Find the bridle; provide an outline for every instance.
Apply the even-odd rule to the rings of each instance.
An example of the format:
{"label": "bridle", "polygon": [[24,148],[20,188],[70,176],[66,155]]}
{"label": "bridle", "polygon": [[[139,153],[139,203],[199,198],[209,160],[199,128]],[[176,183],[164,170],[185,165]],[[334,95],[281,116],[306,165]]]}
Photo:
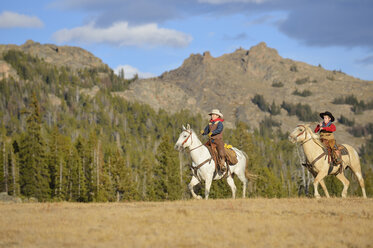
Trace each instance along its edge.
{"label": "bridle", "polygon": [[192,143],[192,139],[191,136],[192,138],[192,132],[187,130],[183,130],[188,133],[189,133],[189,136],[182,142],[181,146],[182,146],[187,142],[190,137],[191,139],[191,143]]}
{"label": "bridle", "polygon": [[[182,142],[181,146],[183,147],[186,142],[187,142],[190,137],[191,139],[191,146],[193,142],[192,139],[192,131],[187,130],[183,130],[188,133],[189,133],[188,137]],[[202,144],[194,148],[189,150],[189,152],[190,152],[204,145]]]}
{"label": "bridle", "polygon": [[301,143],[301,145],[305,145],[304,144],[312,139],[312,137],[311,137],[308,139],[307,140],[307,135],[306,128],[304,125],[297,125],[297,127],[302,127],[305,129],[297,135],[296,138],[305,133],[305,138],[306,140]]}
{"label": "bridle", "polygon": [[[317,157],[310,163],[306,162],[307,167],[309,164],[310,168],[312,168],[316,162],[324,156],[325,156],[325,160],[327,158],[328,154],[323,147],[320,148],[322,148],[324,152],[322,153]],[[305,140],[306,138],[308,140],[303,141],[300,145],[304,145],[307,142],[313,139],[312,136],[308,139],[307,138],[307,136],[306,127],[303,125],[297,125],[297,127],[303,127],[304,129],[303,131],[296,136],[296,138],[305,133]],[[315,143],[320,146],[316,141]]]}

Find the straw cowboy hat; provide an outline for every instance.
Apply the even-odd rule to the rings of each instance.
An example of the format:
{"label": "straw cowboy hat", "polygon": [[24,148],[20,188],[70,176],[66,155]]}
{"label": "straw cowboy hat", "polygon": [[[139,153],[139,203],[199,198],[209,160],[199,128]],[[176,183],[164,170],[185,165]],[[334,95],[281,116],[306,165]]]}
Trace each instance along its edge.
{"label": "straw cowboy hat", "polygon": [[334,117],[330,112],[327,111],[323,113],[320,113],[320,117],[323,118],[324,118],[325,115],[329,116],[331,118],[331,122],[334,122],[335,118]]}
{"label": "straw cowboy hat", "polygon": [[223,114],[217,109],[213,109],[209,114],[210,115],[214,114],[218,115],[222,118],[223,118]]}

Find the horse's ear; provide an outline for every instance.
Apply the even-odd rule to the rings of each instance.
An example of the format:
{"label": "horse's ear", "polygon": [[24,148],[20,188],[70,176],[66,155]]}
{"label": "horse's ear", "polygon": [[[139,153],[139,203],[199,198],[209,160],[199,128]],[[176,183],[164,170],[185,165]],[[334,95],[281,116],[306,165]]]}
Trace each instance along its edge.
{"label": "horse's ear", "polygon": [[191,125],[187,124],[187,130],[190,130],[190,126]]}
{"label": "horse's ear", "polygon": [[185,126],[183,124],[182,127],[183,131],[186,130]]}
{"label": "horse's ear", "polygon": [[305,127],[309,127],[310,125],[310,123],[305,124]]}

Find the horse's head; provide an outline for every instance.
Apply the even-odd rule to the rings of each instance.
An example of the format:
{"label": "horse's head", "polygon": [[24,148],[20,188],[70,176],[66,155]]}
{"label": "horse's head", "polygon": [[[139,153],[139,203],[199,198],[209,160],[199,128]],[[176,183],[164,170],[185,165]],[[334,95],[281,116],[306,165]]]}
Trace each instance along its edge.
{"label": "horse's head", "polygon": [[305,141],[307,137],[307,133],[309,132],[309,124],[300,124],[290,133],[289,137],[288,137],[291,142],[294,143]]}
{"label": "horse's head", "polygon": [[191,125],[187,124],[187,128],[184,127],[184,124],[182,127],[183,129],[174,147],[176,149],[180,151],[190,146],[192,142],[192,138],[193,132],[190,128],[190,126]]}

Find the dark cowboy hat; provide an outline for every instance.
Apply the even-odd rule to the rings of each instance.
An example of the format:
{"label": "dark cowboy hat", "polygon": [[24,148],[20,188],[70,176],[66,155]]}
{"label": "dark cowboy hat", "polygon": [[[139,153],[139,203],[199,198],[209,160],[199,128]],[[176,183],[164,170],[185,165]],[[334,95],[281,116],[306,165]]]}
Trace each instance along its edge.
{"label": "dark cowboy hat", "polygon": [[325,115],[329,116],[331,118],[331,122],[334,122],[335,118],[334,117],[330,112],[326,111],[327,112],[321,113],[319,114],[321,118],[324,118]]}

